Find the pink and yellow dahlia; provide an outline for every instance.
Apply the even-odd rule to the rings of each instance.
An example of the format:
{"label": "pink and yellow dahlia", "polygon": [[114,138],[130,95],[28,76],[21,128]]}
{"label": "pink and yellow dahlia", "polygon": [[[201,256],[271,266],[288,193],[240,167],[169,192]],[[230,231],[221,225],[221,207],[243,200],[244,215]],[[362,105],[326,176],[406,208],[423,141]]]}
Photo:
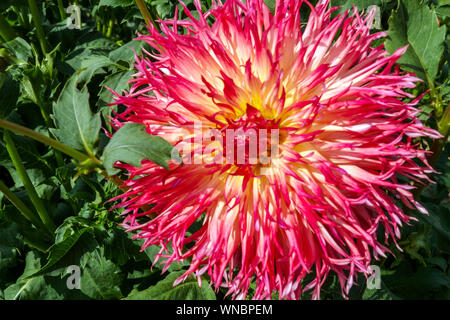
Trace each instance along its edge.
{"label": "pink and yellow dahlia", "polygon": [[[145,239],[143,248],[158,244],[167,267],[173,262],[189,259],[190,267],[177,283],[190,276],[208,275],[214,288],[225,287],[234,298],[246,298],[251,281],[256,284],[253,299],[271,298],[273,292],[279,292],[279,298],[298,299],[304,290],[314,289],[313,298],[320,298],[320,289],[330,271],[334,271],[340,279],[343,295],[347,294],[357,273],[370,274],[371,260],[389,251],[377,237],[378,226],[383,226],[385,244],[400,237],[399,227],[412,219],[401,210],[400,204],[426,212],[413,198],[410,185],[404,178],[420,182],[432,169],[426,162],[426,153],[412,139],[419,137],[439,137],[438,133],[422,125],[415,115],[417,99],[410,103],[401,102],[403,98],[413,98],[403,88],[413,88],[419,79],[410,74],[401,73],[394,65],[407,48],[401,48],[389,56],[383,45],[371,46],[374,40],[385,37],[384,32],[370,33],[374,12],[362,17],[356,10],[331,17],[336,8],[329,8],[329,1],[320,1],[315,7],[305,1],[279,0],[273,15],[262,0],[227,0],[224,4],[215,2],[210,10],[203,13],[197,0],[198,19],[185,7],[186,20],[160,21],[161,35],[153,26],[149,30],[150,34],[139,36],[155,50],[138,58],[130,92],[118,97],[116,103],[127,107],[115,120],[145,124],[149,133],[162,137],[179,149],[183,163],[171,160],[168,171],[149,161],[142,161],[142,167],[118,164],[128,171],[127,192],[119,197],[126,216],[123,225],[130,230],[138,230],[136,237]],[[227,140],[229,130],[266,129],[277,134],[277,144],[272,144],[263,152],[271,157],[270,163],[254,160],[246,150],[242,161],[210,161],[219,154],[250,147],[250,139],[231,138],[238,146],[224,145],[216,136]],[[309,6],[310,14],[307,21],[301,21],[300,6]],[[310,271],[316,275],[309,284],[302,281]],[[213,128],[215,139],[204,139]],[[202,225],[192,233],[190,228],[196,222]],[[195,123],[202,123],[201,129],[195,128]],[[272,140],[266,136],[257,142]],[[188,151],[182,145],[194,146]]]}

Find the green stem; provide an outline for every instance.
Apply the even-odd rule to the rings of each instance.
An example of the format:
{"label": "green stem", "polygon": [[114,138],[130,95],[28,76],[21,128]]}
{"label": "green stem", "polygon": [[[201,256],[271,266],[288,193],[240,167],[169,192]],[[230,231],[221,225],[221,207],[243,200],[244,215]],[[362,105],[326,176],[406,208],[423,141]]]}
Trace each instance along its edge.
{"label": "green stem", "polygon": [[6,42],[9,41],[13,40],[17,36],[14,30],[9,24],[0,12],[0,35]]}
{"label": "green stem", "polygon": [[[0,119],[0,127],[14,132],[18,134],[23,135],[52,147],[55,149],[60,151],[80,162],[85,162],[90,161],[97,166],[101,166],[102,162],[94,156],[90,157],[54,139],[48,137],[23,126],[13,123],[3,119]],[[101,174],[112,181],[118,186],[123,186],[123,181],[116,176],[109,176],[105,170],[101,170]]]}
{"label": "green stem", "polygon": [[42,223],[36,215],[25,204],[11,191],[9,189],[4,183],[1,179],[0,181],[0,192],[2,192],[5,196],[19,211],[25,218],[31,222],[37,227],[43,227]]}
{"label": "green stem", "polygon": [[[40,100],[38,97],[38,101],[35,102],[39,108],[43,119],[47,127],[50,127],[51,122],[49,113],[47,111],[44,105]],[[34,87],[32,87],[33,92],[35,92],[34,89]]]}
{"label": "green stem", "polygon": [[154,21],[144,1],[142,0],[136,0],[136,3],[141,13],[149,27],[152,25],[156,26]]}
{"label": "green stem", "polygon": [[68,155],[79,162],[83,162],[87,160],[92,160],[96,165],[101,165],[101,161],[96,158],[92,158],[56,140],[39,133],[35,131],[14,123],[8,121],[0,118],[0,127],[31,138],[35,140],[50,146]]}
{"label": "green stem", "polygon": [[4,140],[6,144],[6,148],[15,167],[20,179],[23,183],[26,190],[39,216],[46,227],[52,233],[56,228],[47,211],[43,203],[39,197],[34,186],[31,181],[28,175],[24,166],[21,158],[15,146],[14,142],[11,138],[8,131],[4,130]]}
{"label": "green stem", "polygon": [[57,0],[58,7],[60,15],[62,21],[66,20],[67,16],[66,13],[62,0]]}
{"label": "green stem", "polygon": [[28,0],[28,4],[30,9],[37,34],[41,47],[43,54],[45,55],[48,53],[47,44],[44,31],[42,24],[40,13],[37,5],[36,0]]}
{"label": "green stem", "polygon": [[114,22],[112,18],[110,20],[109,18],[108,25],[106,33],[106,37],[109,38],[111,37],[113,26]]}

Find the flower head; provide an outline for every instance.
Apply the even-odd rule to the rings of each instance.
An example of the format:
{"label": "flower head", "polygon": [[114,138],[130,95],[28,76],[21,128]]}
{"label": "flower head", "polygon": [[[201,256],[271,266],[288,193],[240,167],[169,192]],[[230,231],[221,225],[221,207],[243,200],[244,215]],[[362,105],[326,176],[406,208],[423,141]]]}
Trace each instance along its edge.
{"label": "flower head", "polygon": [[[358,273],[369,274],[371,260],[389,251],[377,237],[378,226],[383,226],[385,242],[401,237],[399,227],[410,220],[397,203],[426,212],[413,198],[410,184],[404,179],[421,180],[432,170],[425,160],[426,152],[412,141],[418,137],[439,137],[438,133],[423,126],[415,116],[417,99],[408,104],[400,99],[414,98],[403,89],[412,88],[419,79],[410,74],[401,73],[394,64],[407,48],[400,48],[390,56],[382,45],[372,46],[373,41],[385,36],[384,32],[370,33],[373,11],[364,17],[355,10],[331,17],[336,8],[329,8],[328,1],[320,1],[315,7],[305,1],[289,0],[277,1],[273,15],[262,0],[228,0],[224,4],[214,2],[210,10],[203,14],[199,1],[194,1],[199,15],[198,20],[183,4],[186,20],[160,21],[162,35],[152,27],[149,35],[140,35],[157,53],[145,52],[137,61],[131,91],[117,97],[116,104],[123,104],[127,110],[117,115],[117,120],[145,124],[149,133],[164,138],[179,149],[183,162],[172,161],[168,171],[147,160],[140,167],[118,164],[129,172],[128,191],[121,196],[125,217],[123,225],[130,230],[138,230],[136,237],[145,239],[143,247],[159,245],[167,267],[174,261],[190,258],[190,267],[178,282],[190,275],[208,275],[214,288],[227,287],[234,298],[246,298],[251,281],[255,282],[254,299],[270,298],[275,290],[281,298],[298,299],[304,290],[314,289],[313,298],[319,298],[321,286],[331,270],[338,275],[345,296]],[[310,17],[303,22],[300,12],[301,6],[309,6]],[[302,281],[309,272],[314,272],[316,278],[308,283]],[[256,154],[249,151],[257,143]],[[200,227],[191,232],[196,222]],[[257,134],[253,141],[249,132]]]}

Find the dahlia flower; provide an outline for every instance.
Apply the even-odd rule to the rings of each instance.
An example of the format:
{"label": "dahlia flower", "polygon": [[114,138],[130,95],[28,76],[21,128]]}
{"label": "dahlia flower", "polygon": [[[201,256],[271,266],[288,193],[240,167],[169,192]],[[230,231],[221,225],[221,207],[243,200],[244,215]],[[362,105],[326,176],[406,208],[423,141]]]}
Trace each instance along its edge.
{"label": "dahlia flower", "polygon": [[[412,88],[419,79],[408,73],[401,73],[394,64],[408,48],[402,47],[390,56],[382,45],[374,46],[372,41],[386,36],[384,32],[370,33],[374,12],[361,16],[356,9],[331,17],[336,8],[329,8],[329,1],[319,1],[316,7],[307,2],[293,0],[277,1],[273,15],[262,0],[229,0],[224,3],[214,2],[210,11],[202,12],[199,1],[194,1],[198,14],[198,19],[181,3],[188,18],[160,21],[161,34],[152,26],[148,34],[138,36],[155,50],[137,57],[130,91],[117,95],[115,103],[127,107],[113,119],[119,126],[126,122],[144,124],[149,134],[160,136],[178,148],[182,161],[169,161],[169,171],[145,159],[139,168],[122,162],[115,165],[127,170],[126,191],[117,207],[125,208],[123,225],[144,240],[143,248],[156,245],[161,248],[157,258],[163,261],[165,270],[172,263],[187,259],[190,265],[185,274],[176,281],[175,286],[189,276],[208,275],[214,288],[225,287],[233,298],[242,299],[248,297],[250,283],[255,283],[252,299],[266,299],[277,291],[279,299],[298,299],[305,290],[312,290],[312,298],[320,298],[320,289],[330,271],[338,276],[345,297],[358,274],[371,275],[370,262],[390,251],[385,245],[400,237],[399,227],[413,219],[403,212],[400,205],[426,213],[425,209],[414,200],[408,180],[421,181],[433,170],[426,162],[426,154],[413,139],[420,137],[439,138],[438,133],[422,125],[416,117],[418,98],[409,103],[401,101],[413,97],[403,89]],[[272,142],[257,152],[270,158],[270,163],[249,155],[251,140],[244,135],[250,129],[263,129],[269,132],[265,137],[257,137],[258,143]],[[244,149],[244,155],[239,162],[234,158],[215,161],[217,155]],[[302,22],[300,6],[309,6],[310,18]],[[230,139],[234,145],[225,144],[231,129],[243,131]],[[377,238],[377,230],[382,226],[385,235]],[[310,273],[314,275],[308,284],[304,278]],[[193,231],[194,223],[201,226]]]}

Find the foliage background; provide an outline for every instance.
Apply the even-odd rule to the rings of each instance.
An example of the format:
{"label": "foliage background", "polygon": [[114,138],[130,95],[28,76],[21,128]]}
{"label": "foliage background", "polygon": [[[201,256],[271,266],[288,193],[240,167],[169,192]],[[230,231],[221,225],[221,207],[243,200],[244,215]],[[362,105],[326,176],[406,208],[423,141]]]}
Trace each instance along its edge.
{"label": "foliage background", "polygon": [[[172,283],[189,264],[173,265],[163,275],[160,263],[149,269],[159,248],[151,248],[140,252],[140,240],[132,240],[132,234],[124,232],[117,223],[121,221],[118,210],[109,211],[114,204],[107,201],[120,193],[112,180],[105,180],[103,168],[91,160],[111,161],[121,158],[117,154],[109,158],[102,154],[108,139],[103,129],[112,132],[107,120],[112,110],[106,104],[112,102],[105,85],[119,92],[128,87],[127,81],[133,73],[134,48],[139,55],[143,44],[132,40],[138,32],[146,33],[145,23],[134,0],[82,0],[68,1],[2,0],[0,6],[0,118],[25,126],[43,135],[55,138],[67,145],[88,155],[90,161],[80,164],[58,151],[32,139],[0,129],[0,196],[0,299],[225,299],[223,290],[216,293],[203,280],[203,287],[198,287],[196,279],[188,279],[183,285],[173,288]],[[437,155],[430,160],[441,174],[431,177],[437,182],[421,187],[420,201],[430,212],[430,216],[409,212],[419,220],[402,229],[401,251],[391,244],[392,255],[373,263],[381,267],[381,289],[367,289],[365,278],[360,277],[350,293],[351,299],[450,299],[450,293],[450,173],[449,150],[446,144],[448,138],[448,117],[445,110],[450,99],[449,56],[450,1],[444,0],[333,0],[331,4],[350,8],[354,2],[360,10],[376,4],[380,9],[380,23],[377,27],[389,34],[385,44],[390,52],[406,44],[410,45],[409,51],[400,62],[403,69],[415,72],[425,81],[412,91],[416,96],[429,90],[420,103],[420,119],[428,125],[447,134],[437,145],[427,141],[419,141],[426,148],[438,150]],[[156,0],[145,2],[152,17],[168,18],[173,16],[177,0]],[[64,8],[75,3],[81,8],[82,29],[67,29]],[[342,299],[337,278],[331,273],[322,291],[322,299]],[[69,276],[66,268],[76,264],[82,269],[81,289],[67,289],[66,282]],[[43,224],[38,218],[33,224],[23,216],[24,211],[35,217],[46,216],[51,221]],[[16,200],[16,207],[5,196],[7,192]],[[186,0],[187,7],[194,9],[192,0]],[[202,1],[203,7],[209,7],[211,1]],[[266,0],[268,6],[273,6],[274,0]],[[309,292],[303,298],[310,298]]]}

